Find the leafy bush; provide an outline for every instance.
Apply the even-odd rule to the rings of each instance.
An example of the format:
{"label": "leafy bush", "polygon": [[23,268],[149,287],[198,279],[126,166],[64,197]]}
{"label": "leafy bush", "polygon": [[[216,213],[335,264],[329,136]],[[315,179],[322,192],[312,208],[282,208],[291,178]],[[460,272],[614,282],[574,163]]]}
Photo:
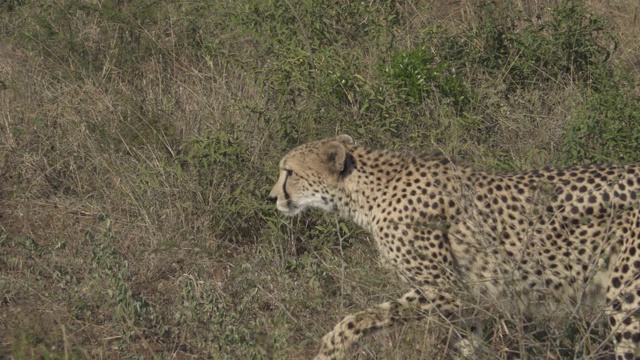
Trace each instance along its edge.
{"label": "leafy bush", "polygon": [[456,76],[455,71],[448,64],[443,62],[437,63],[433,55],[430,55],[426,48],[419,48],[414,50],[404,51],[396,54],[389,65],[383,70],[385,75],[390,78],[407,100],[409,104],[421,103],[430,96],[439,95],[444,98],[443,104],[451,103],[459,111],[464,111],[472,99],[470,91],[460,78]]}
{"label": "leafy bush", "polygon": [[626,82],[613,78],[606,89],[601,85],[598,91],[589,91],[583,104],[576,106],[566,135],[563,140],[563,155],[560,160],[562,164],[571,164],[588,162],[597,163],[619,162],[627,163],[640,161],[640,99],[629,96],[631,89],[627,86],[620,86]]}
{"label": "leafy bush", "polygon": [[267,178],[264,168],[257,168],[253,167],[253,171],[248,171],[251,162],[246,146],[238,136],[229,132],[219,131],[205,134],[201,137],[192,139],[183,146],[181,155],[178,160],[182,169],[193,175],[198,185],[194,200],[198,204],[211,214],[211,224],[217,236],[228,241],[237,241],[243,239],[250,239],[253,234],[259,233],[260,229],[264,225],[262,214],[266,211],[270,212],[274,210],[263,202],[267,189],[264,185]]}
{"label": "leafy bush", "polygon": [[538,13],[535,18],[526,18],[521,11],[514,11],[514,4],[510,1],[505,3],[488,1],[475,8],[478,21],[475,30],[468,30],[444,42],[442,56],[449,61],[471,65],[494,76],[498,76],[510,87],[538,87],[551,82],[587,82],[599,77],[611,74],[608,62],[617,47],[617,42],[611,34],[609,24],[601,17],[590,13],[581,1],[566,0],[546,13]]}

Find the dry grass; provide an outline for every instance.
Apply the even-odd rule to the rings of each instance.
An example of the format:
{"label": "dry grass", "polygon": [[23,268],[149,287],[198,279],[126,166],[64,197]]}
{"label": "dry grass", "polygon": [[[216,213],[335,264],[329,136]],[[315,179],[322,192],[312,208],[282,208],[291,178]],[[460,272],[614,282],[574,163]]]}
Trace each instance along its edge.
{"label": "dry grass", "polygon": [[[404,288],[393,275],[378,267],[376,254],[366,234],[329,216],[313,214],[292,220],[281,219],[265,200],[279,156],[294,144],[344,130],[365,142],[392,147],[435,146],[485,167],[515,169],[544,166],[561,158],[563,135],[575,107],[586,101],[579,84],[563,83],[534,90],[521,88],[506,99],[502,81],[482,72],[469,74],[467,79],[478,91],[478,98],[467,114],[456,114],[439,98],[405,106],[377,75],[393,53],[423,45],[424,35],[440,26],[459,32],[477,26],[477,6],[470,1],[437,3],[414,1],[395,6],[384,3],[353,3],[349,9],[336,6],[319,26],[307,7],[278,2],[205,4],[97,1],[91,2],[59,1],[47,5],[12,1],[0,6],[0,32],[6,35],[0,47],[0,332],[0,358],[308,358],[316,351],[320,337],[347,313],[397,296]],[[367,339],[353,355],[358,358],[403,359],[448,358],[449,328],[433,323],[411,324]],[[587,3],[590,9],[610,20],[620,41],[614,62],[638,77],[640,73],[640,6],[631,0]],[[514,333],[499,317],[489,332],[488,351],[493,358],[510,358],[520,345],[513,343]],[[556,3],[517,3],[532,14]],[[357,76],[344,76],[353,83],[331,83],[350,71]]]}

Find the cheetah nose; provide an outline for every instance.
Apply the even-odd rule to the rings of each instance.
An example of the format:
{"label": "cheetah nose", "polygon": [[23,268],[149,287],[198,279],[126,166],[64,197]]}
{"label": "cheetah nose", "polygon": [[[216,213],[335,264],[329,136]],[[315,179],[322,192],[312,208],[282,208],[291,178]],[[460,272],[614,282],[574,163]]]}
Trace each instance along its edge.
{"label": "cheetah nose", "polygon": [[268,200],[273,203],[276,203],[277,201],[277,197],[272,195],[269,195],[267,199]]}

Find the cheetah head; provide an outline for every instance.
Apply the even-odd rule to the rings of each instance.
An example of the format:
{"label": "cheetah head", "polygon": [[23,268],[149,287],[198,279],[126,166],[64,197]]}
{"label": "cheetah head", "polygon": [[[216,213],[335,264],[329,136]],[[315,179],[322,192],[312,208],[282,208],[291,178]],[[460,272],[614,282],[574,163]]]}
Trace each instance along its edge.
{"label": "cheetah head", "polygon": [[279,178],[270,193],[269,198],[276,203],[277,209],[289,216],[293,216],[310,207],[314,207],[329,211],[337,211],[337,205],[335,196],[341,182],[354,169],[354,160],[347,147],[353,144],[353,139],[346,134],[335,137],[305,144],[293,149],[283,157],[279,164]]}

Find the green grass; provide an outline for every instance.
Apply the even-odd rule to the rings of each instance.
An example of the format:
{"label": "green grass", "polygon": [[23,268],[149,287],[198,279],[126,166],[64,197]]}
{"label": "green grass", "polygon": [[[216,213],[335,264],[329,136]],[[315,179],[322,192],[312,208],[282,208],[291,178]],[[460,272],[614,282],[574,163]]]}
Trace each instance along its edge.
{"label": "green grass", "polygon": [[[275,178],[279,158],[294,145],[338,133],[347,133],[366,145],[405,150],[442,150],[478,166],[500,171],[589,162],[634,162],[640,160],[640,86],[640,6],[631,0],[617,0],[604,7],[597,2],[543,1],[535,5],[487,1],[438,4],[427,1],[259,1],[175,2],[106,0],[50,2],[5,1],[0,6],[0,221],[0,358],[171,358],[175,356],[223,359],[295,359],[312,357],[324,333],[346,314],[398,296],[405,288],[394,275],[379,267],[373,243],[363,231],[334,217],[314,212],[292,219],[283,219],[265,199]],[[611,350],[599,347],[607,332],[587,331],[593,318],[564,319],[555,326],[522,325],[522,319],[495,308],[495,321],[488,323],[483,350],[489,357],[506,359],[523,350],[530,358],[595,356]],[[410,324],[364,341],[353,354],[358,358],[448,358],[449,327],[430,322]]]}

